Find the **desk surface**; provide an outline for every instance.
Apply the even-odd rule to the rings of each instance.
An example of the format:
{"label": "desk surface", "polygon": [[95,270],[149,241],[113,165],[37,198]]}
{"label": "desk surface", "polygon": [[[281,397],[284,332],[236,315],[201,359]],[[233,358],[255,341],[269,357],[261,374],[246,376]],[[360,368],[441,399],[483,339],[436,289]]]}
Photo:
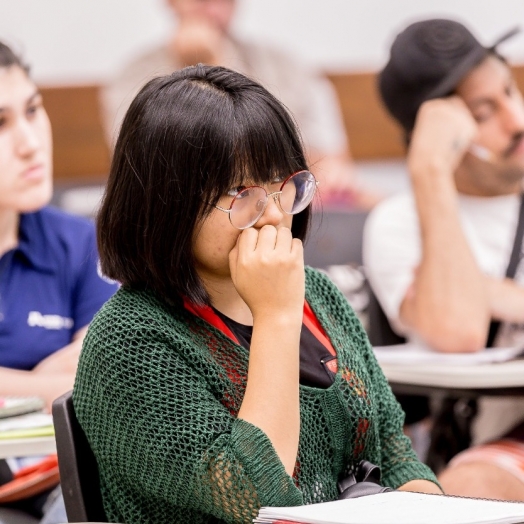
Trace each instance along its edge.
{"label": "desk surface", "polygon": [[507,388],[524,387],[524,360],[516,360],[500,363],[462,366],[439,364],[382,364],[381,366],[386,376],[391,382],[441,387],[460,388]]}
{"label": "desk surface", "polygon": [[0,440],[0,458],[17,457],[37,455],[44,455],[56,453],[56,442],[54,436],[49,436],[45,437],[38,437]]}
{"label": "desk surface", "polygon": [[473,393],[487,395],[491,394],[496,395],[506,394],[517,395],[524,395],[524,359],[500,363],[463,366],[456,366],[440,364],[382,364],[381,366],[388,380],[396,392],[409,393],[420,393],[426,390],[442,390]]}

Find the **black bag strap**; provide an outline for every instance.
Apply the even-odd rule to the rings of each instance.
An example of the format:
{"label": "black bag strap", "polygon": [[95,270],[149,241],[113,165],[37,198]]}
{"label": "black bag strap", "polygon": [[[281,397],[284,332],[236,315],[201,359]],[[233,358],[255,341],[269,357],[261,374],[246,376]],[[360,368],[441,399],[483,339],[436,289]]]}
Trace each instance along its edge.
{"label": "black bag strap", "polygon": [[363,496],[391,491],[391,488],[380,485],[381,476],[381,472],[379,467],[366,460],[361,460],[352,473],[343,479],[338,483],[339,493],[339,499],[357,498]]}
{"label": "black bag strap", "polygon": [[[513,279],[515,275],[520,260],[524,233],[524,193],[521,193],[520,206],[517,226],[512,251],[505,275],[506,278]],[[487,347],[492,347],[495,341],[495,339],[500,328],[501,322],[499,321],[491,321],[486,346]]]}

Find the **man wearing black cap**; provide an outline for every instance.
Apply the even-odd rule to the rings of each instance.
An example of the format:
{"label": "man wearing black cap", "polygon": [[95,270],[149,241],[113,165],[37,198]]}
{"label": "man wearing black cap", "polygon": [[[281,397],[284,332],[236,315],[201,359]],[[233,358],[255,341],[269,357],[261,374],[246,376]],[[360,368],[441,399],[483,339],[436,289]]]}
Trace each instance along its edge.
{"label": "man wearing black cap", "polygon": [[[496,49],[499,44],[517,32],[512,30],[490,47],[483,47],[463,24],[448,20],[427,20],[409,25],[394,41],[388,63],[379,75],[379,88],[385,105],[403,128],[408,146],[407,165],[412,184],[412,192],[391,198],[374,210],[366,226],[364,256],[371,284],[393,327],[410,340],[421,341],[442,352],[473,352],[489,345],[504,346],[524,343],[524,263],[520,265],[522,232],[518,225],[524,226],[524,208],[521,204],[522,183],[524,176],[524,102],[508,66]],[[492,453],[494,448],[478,447],[459,456],[441,478],[445,490],[458,494],[524,500],[524,469],[516,466],[519,452],[524,458],[524,445],[516,441],[514,449]],[[498,437],[524,418],[524,405],[501,401],[493,413],[483,404],[474,433],[485,440]],[[486,418],[492,418],[491,428],[482,425]],[[493,461],[484,460],[491,453]]]}

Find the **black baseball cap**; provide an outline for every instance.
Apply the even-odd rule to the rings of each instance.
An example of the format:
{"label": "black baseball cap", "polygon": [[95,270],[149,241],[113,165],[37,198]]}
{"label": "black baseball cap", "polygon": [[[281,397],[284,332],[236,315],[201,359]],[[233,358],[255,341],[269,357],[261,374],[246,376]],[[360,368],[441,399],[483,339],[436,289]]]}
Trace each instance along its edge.
{"label": "black baseball cap", "polygon": [[398,35],[392,44],[389,61],[378,76],[378,86],[384,104],[395,119],[401,124],[405,131],[409,132],[413,129],[417,112],[423,102],[451,94],[461,80],[489,54],[496,54],[496,46],[521,31],[517,26],[499,38],[489,47],[483,46],[465,26],[453,20],[441,19],[431,19],[412,23]]}

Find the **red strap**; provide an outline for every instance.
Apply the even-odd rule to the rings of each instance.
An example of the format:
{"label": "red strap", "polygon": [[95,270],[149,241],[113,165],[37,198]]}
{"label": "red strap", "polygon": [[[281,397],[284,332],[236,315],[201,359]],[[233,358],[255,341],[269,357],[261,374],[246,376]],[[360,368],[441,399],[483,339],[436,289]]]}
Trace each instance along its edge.
{"label": "red strap", "polygon": [[198,306],[192,303],[184,296],[184,307],[190,312],[209,323],[231,339],[236,343],[239,344],[238,340],[231,330],[229,328],[223,321],[213,310],[210,306]]}
{"label": "red strap", "polygon": [[304,313],[303,322],[306,326],[322,345],[334,356],[336,356],[336,352],[319,321],[308,303],[304,300]]}
{"label": "red strap", "polygon": [[[184,306],[188,311],[201,318],[216,328],[236,343],[239,344],[238,339],[224,322],[215,312],[210,306],[198,306],[192,303],[186,298],[184,298]],[[326,349],[334,356],[336,356],[336,352],[320,323],[307,301],[304,301],[304,308],[303,323]]]}

